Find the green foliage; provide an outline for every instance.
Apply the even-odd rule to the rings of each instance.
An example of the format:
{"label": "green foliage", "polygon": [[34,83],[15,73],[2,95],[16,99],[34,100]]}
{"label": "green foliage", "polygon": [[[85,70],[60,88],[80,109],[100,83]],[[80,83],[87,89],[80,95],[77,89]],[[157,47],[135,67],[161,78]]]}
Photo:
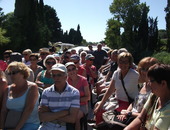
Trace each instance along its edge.
{"label": "green foliage", "polygon": [[4,12],[2,12],[2,8],[0,6],[0,28],[2,25],[2,23],[4,19]]}
{"label": "green foliage", "polygon": [[167,0],[167,7],[165,9],[166,15],[165,20],[166,18],[166,24],[167,38],[167,51],[170,52],[170,0]]}
{"label": "green foliage", "polygon": [[152,56],[156,58],[160,61],[159,62],[166,64],[170,64],[170,53],[164,51],[164,52],[157,53]]}
{"label": "green foliage", "polygon": [[82,45],[83,38],[80,31],[80,25],[78,25],[77,28],[77,30],[73,30],[75,29],[71,28],[68,34],[67,30],[63,35],[63,37],[61,41],[65,43],[69,43],[77,45],[77,46]]}
{"label": "green foliage", "polygon": [[62,34],[63,36],[61,28],[61,24],[58,17],[57,18],[57,14],[55,10],[55,9],[47,5],[44,6],[44,11],[45,23],[47,26],[50,32],[51,36],[48,38],[50,38],[49,41],[56,42],[61,41],[62,39]]}
{"label": "green foliage", "polygon": [[159,30],[158,29],[158,34],[159,38],[164,39],[168,38],[167,37],[167,31],[163,29]]}
{"label": "green foliage", "polygon": [[121,41],[120,36],[120,30],[121,24],[118,20],[110,19],[109,19],[107,23],[107,27],[105,35],[106,35],[105,41],[107,45],[111,47],[112,48],[119,48],[120,46],[120,39]]}
{"label": "green foliage", "polygon": [[131,52],[134,57],[135,62],[138,62],[143,56],[147,56],[151,55],[161,47],[161,44],[158,43],[158,36],[157,19],[149,18],[148,17],[149,7],[145,4],[147,3],[142,3],[141,4],[139,0],[114,0],[112,4],[110,6],[110,11],[113,15],[114,17],[108,20],[107,25],[105,42],[112,48],[119,48],[123,47],[127,49],[130,53]]}
{"label": "green foliage", "polygon": [[9,38],[4,36],[6,34],[6,30],[1,28],[0,29],[0,45],[6,44],[10,42],[10,39]]}
{"label": "green foliage", "polygon": [[[4,37],[4,34],[2,35],[1,42],[0,44],[5,43],[7,44],[5,45],[0,45],[0,50],[0,51],[4,51],[6,49],[12,49],[13,51],[17,51],[21,52],[25,49],[29,48],[35,51],[42,47],[48,47],[48,43],[49,41],[54,42],[60,42],[58,41],[72,43],[80,46],[83,38],[81,35],[80,28],[79,24],[76,31],[71,29],[69,33],[65,32],[63,35],[63,31],[61,28],[61,24],[56,12],[55,9],[47,5],[44,6],[43,0],[16,0],[15,3],[15,8],[14,13],[10,13],[4,16],[3,11],[2,13],[2,8],[0,8],[0,26],[8,32],[5,35],[7,37]],[[2,38],[4,38],[8,39],[9,36],[10,40],[9,42]]]}

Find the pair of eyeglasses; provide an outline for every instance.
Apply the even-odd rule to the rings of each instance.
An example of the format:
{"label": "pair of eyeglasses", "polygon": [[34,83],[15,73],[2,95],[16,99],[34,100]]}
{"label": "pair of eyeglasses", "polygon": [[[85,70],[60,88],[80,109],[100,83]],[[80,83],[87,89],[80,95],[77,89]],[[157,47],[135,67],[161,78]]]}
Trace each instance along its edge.
{"label": "pair of eyeglasses", "polygon": [[65,59],[69,59],[69,56],[64,56]]}
{"label": "pair of eyeglasses", "polygon": [[152,83],[156,81],[157,80],[151,79],[153,80],[149,80],[150,83]]}
{"label": "pair of eyeglasses", "polygon": [[20,72],[21,71],[12,71],[7,73],[9,75],[14,75]]}
{"label": "pair of eyeglasses", "polygon": [[129,64],[129,61],[121,61],[121,60],[117,63],[122,64]]}
{"label": "pair of eyeglasses", "polygon": [[80,56],[85,57],[87,55],[82,55]]}
{"label": "pair of eyeglasses", "polygon": [[52,62],[48,61],[45,63],[48,65],[52,65],[56,64],[56,62]]}
{"label": "pair of eyeglasses", "polygon": [[41,53],[39,54],[43,56],[44,55],[48,55],[48,53]]}
{"label": "pair of eyeglasses", "polygon": [[70,69],[68,69],[68,73],[69,72],[76,70],[75,66],[74,68]]}
{"label": "pair of eyeglasses", "polygon": [[80,62],[74,62],[74,64],[78,64]]}
{"label": "pair of eyeglasses", "polygon": [[94,61],[94,59],[87,59],[90,61]]}
{"label": "pair of eyeglasses", "polygon": [[4,56],[4,58],[9,58],[11,56]]}
{"label": "pair of eyeglasses", "polygon": [[55,77],[59,78],[63,76],[63,74],[51,74],[51,75],[54,79]]}
{"label": "pair of eyeglasses", "polygon": [[38,59],[30,59],[30,61],[36,61]]}

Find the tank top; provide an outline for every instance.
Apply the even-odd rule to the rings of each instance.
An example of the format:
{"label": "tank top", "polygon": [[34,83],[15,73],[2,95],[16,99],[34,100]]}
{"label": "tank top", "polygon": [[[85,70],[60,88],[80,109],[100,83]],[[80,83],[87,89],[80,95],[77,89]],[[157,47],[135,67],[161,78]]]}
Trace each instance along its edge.
{"label": "tank top", "polygon": [[45,77],[45,74],[46,70],[42,70],[41,76],[40,77],[40,81],[44,83],[45,84],[52,84],[50,85],[54,84],[54,80],[51,78],[50,78]]}
{"label": "tank top", "polygon": [[[8,95],[6,105],[7,109],[18,111],[23,111],[26,103],[27,94],[28,94],[30,86],[29,88],[28,86],[28,88],[24,94],[22,96],[15,98],[10,97],[9,93],[11,88],[11,86],[9,86],[8,91]],[[38,124],[40,123],[38,113],[39,97],[38,98],[35,105],[34,104],[34,108],[32,112],[26,122],[27,123]]]}

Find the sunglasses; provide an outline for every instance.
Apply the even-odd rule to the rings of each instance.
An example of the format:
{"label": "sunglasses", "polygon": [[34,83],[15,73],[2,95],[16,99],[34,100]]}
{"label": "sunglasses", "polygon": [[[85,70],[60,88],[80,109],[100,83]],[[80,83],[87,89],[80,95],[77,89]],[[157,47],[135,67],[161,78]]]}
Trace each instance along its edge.
{"label": "sunglasses", "polygon": [[68,73],[69,72],[76,70],[75,66],[74,68],[70,69],[68,69]]}
{"label": "sunglasses", "polygon": [[47,61],[46,64],[49,65],[53,65],[57,63],[55,62],[51,62]]}
{"label": "sunglasses", "polygon": [[48,53],[41,53],[40,55],[44,56],[42,55],[48,55]]}
{"label": "sunglasses", "polygon": [[85,57],[87,55],[82,55],[80,56]]}
{"label": "sunglasses", "polygon": [[122,64],[129,64],[129,61],[123,61],[121,60],[117,63]]}
{"label": "sunglasses", "polygon": [[12,71],[7,73],[9,75],[14,75],[20,72],[21,71]]}
{"label": "sunglasses", "polygon": [[94,59],[87,59],[90,61],[94,61]]}
{"label": "sunglasses", "polygon": [[65,59],[69,59],[69,56],[64,56]]}
{"label": "sunglasses", "polygon": [[54,79],[55,77],[59,78],[63,76],[65,74],[51,74],[51,75]]}
{"label": "sunglasses", "polygon": [[148,81],[151,83],[157,81],[153,79]]}
{"label": "sunglasses", "polygon": [[74,62],[74,64],[78,64],[80,62]]}
{"label": "sunglasses", "polygon": [[11,56],[4,56],[4,58],[9,58]]}
{"label": "sunglasses", "polygon": [[30,61],[36,61],[38,59],[30,59]]}

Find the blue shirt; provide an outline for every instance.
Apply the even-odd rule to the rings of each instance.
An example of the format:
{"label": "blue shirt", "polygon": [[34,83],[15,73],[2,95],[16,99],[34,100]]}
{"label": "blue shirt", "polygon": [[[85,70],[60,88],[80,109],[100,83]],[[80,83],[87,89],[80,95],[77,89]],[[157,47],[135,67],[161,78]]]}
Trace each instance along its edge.
{"label": "blue shirt", "polygon": [[[9,87],[8,91],[8,95],[6,105],[7,109],[18,111],[23,111],[25,106],[26,102],[27,95],[29,91],[29,86],[28,88],[24,94],[22,96],[15,98],[10,97],[9,94],[11,88]],[[39,119],[38,112],[39,98],[38,98],[35,105],[34,104],[34,108],[32,112],[26,122],[27,123],[39,124],[40,123]]]}
{"label": "blue shirt", "polygon": [[49,107],[49,108],[52,112],[56,112],[64,110],[68,110],[72,107],[75,108],[79,108],[80,106],[80,95],[78,90],[67,83],[65,90],[61,93],[59,93],[56,91],[55,90],[55,86],[53,85],[45,89],[44,90],[42,94],[42,96],[40,104],[42,107],[43,105]]}

